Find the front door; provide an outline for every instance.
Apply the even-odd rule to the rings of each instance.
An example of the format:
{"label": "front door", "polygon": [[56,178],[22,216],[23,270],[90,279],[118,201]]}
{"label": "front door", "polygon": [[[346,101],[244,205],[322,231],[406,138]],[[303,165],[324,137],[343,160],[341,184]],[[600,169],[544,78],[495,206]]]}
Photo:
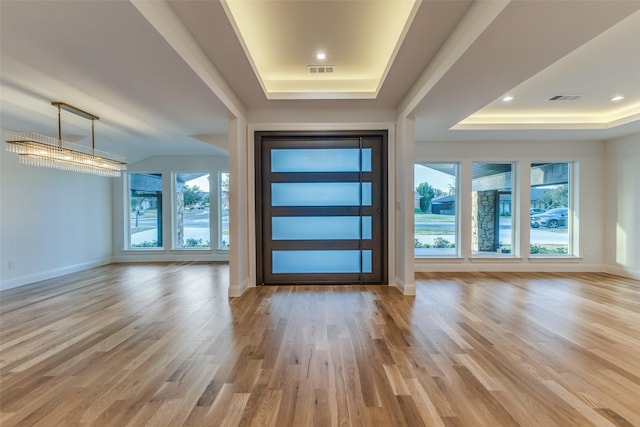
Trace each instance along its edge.
{"label": "front door", "polygon": [[386,232],[386,158],[387,131],[362,132],[303,133],[275,132],[256,132],[256,151],[257,280],[259,284],[383,284],[386,280],[387,269]]}

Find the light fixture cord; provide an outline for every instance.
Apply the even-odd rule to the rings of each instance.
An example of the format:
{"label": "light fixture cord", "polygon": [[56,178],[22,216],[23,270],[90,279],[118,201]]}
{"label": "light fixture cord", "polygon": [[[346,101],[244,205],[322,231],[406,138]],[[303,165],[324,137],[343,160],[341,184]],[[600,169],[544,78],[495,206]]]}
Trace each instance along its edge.
{"label": "light fixture cord", "polygon": [[61,128],[61,110],[60,105],[57,106],[58,110],[58,132],[59,146],[61,149],[62,145]]}
{"label": "light fixture cord", "polygon": [[95,140],[94,129],[95,119],[93,118],[91,118],[91,123],[92,141],[92,155],[96,156],[95,155]]}

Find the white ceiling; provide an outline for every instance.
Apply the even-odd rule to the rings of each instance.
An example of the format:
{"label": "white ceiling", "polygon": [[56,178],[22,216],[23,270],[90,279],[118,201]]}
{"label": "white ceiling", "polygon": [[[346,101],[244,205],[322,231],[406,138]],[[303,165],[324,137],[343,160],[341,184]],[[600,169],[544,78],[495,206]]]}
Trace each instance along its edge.
{"label": "white ceiling", "polygon": [[[281,109],[302,111],[387,110],[414,115],[418,141],[574,139],[605,139],[640,130],[640,56],[637,48],[640,38],[640,1],[474,1],[424,0],[418,6],[375,99],[269,100],[222,3],[218,1],[175,0],[169,1],[24,1],[0,0],[0,125],[3,129],[57,134],[56,110],[50,101],[63,101],[100,116],[96,129],[96,147],[127,157],[132,162],[152,155],[198,155],[224,153],[228,119],[232,114]],[[319,47],[347,58],[344,48],[365,50],[373,39],[361,37],[363,25],[373,34],[382,26],[349,15],[354,25],[336,25],[328,31],[315,30],[319,11],[330,17],[342,1],[274,0],[266,2],[284,8],[296,5],[295,24],[283,14],[271,14],[268,22],[275,38],[295,40],[297,55],[287,55],[286,64],[305,69]],[[80,118],[63,116],[63,132],[75,139],[89,135],[88,125]],[[546,101],[553,95],[582,95],[577,101]],[[613,104],[609,97],[622,93],[626,99]],[[499,101],[507,93],[516,97],[509,104]],[[466,118],[465,130],[450,130]],[[347,45],[339,40],[359,41]]]}

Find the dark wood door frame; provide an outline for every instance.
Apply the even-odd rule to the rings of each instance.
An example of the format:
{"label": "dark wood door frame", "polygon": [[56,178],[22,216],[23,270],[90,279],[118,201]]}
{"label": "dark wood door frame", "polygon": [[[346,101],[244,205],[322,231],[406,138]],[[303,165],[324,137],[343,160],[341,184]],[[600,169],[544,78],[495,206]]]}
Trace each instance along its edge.
{"label": "dark wood door frame", "polygon": [[[271,261],[265,257],[272,247],[270,224],[265,216],[265,211],[274,207],[265,208],[265,202],[271,200],[270,187],[263,177],[271,172],[263,170],[265,164],[269,164],[269,150],[275,145],[290,148],[319,147],[343,147],[352,145],[363,148],[379,144],[379,150],[372,160],[372,172],[359,172],[359,178],[350,172],[323,174],[323,180],[328,179],[338,181],[351,181],[367,179],[380,179],[380,192],[374,191],[372,207],[359,207],[341,208],[342,215],[349,211],[348,215],[369,215],[373,217],[373,228],[379,230],[377,237],[365,242],[373,251],[372,267],[374,271],[370,274],[354,273],[333,274],[331,278],[324,274],[306,274],[300,275],[288,274],[282,284],[352,284],[356,283],[375,284],[386,284],[388,279],[388,185],[387,166],[388,132],[384,130],[366,131],[258,131],[254,133],[255,152],[256,204],[256,265],[257,281],[258,285],[274,283],[274,277],[271,273]],[[333,242],[329,244],[322,241],[315,241],[319,248],[336,249],[353,249],[353,242]],[[322,208],[314,207],[314,212],[330,216],[336,208],[328,207]],[[302,216],[307,208],[288,208],[293,212],[299,212]],[[278,179],[296,180],[296,174],[291,174],[284,179],[281,175]],[[360,250],[364,241],[360,239]]]}

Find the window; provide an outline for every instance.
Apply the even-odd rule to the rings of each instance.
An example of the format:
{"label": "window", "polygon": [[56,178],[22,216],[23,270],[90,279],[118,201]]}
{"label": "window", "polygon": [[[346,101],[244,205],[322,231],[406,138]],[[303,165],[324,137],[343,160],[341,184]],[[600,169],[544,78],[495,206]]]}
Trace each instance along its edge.
{"label": "window", "polygon": [[221,172],[219,175],[219,186],[218,190],[219,198],[219,212],[218,219],[219,217],[218,230],[218,249],[229,249],[229,192],[230,188],[229,183],[229,173],[225,172]]}
{"label": "window", "polygon": [[512,220],[515,216],[513,190],[513,163],[487,163],[473,162],[472,167],[472,255],[497,254],[514,254],[514,237]]}
{"label": "window", "polygon": [[570,204],[570,163],[532,163],[531,168],[530,214],[530,255],[569,255],[570,241],[570,213],[572,208]]}
{"label": "window", "polygon": [[163,247],[162,234],[162,174],[140,173],[130,173],[129,188],[130,192],[129,207],[130,226],[129,229],[129,248],[159,248]]}
{"label": "window", "polygon": [[458,164],[454,163],[423,163],[414,165],[414,197],[415,227],[414,235],[415,247],[414,253],[416,257],[441,256],[453,256],[458,255],[457,242],[457,186]]}
{"label": "window", "polygon": [[209,174],[205,173],[177,173],[175,176],[175,193],[176,197],[175,210],[176,208],[174,225],[175,229],[175,248],[210,248],[210,210],[209,187]]}

